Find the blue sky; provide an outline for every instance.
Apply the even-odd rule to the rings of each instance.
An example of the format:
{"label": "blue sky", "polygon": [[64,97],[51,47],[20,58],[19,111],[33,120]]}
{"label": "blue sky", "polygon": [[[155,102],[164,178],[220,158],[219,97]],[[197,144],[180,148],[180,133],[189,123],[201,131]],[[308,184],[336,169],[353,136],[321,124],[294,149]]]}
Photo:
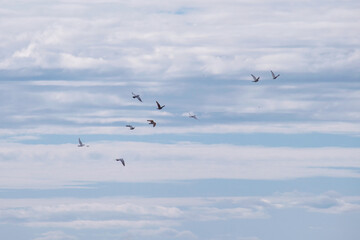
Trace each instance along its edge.
{"label": "blue sky", "polygon": [[[94,0],[22,1],[2,1],[0,9],[0,111],[0,233],[5,240],[89,240],[112,239],[216,240],[359,239],[360,231],[357,225],[360,219],[360,65],[359,18],[360,3],[356,1],[305,0],[285,1],[248,0],[136,1]],[[77,148],[78,137],[91,147]],[[155,129],[147,124],[148,118],[157,121]],[[140,94],[144,102],[132,98],[132,92]],[[166,106],[161,111],[157,110],[155,100]],[[281,76],[275,80],[271,78],[270,69]],[[259,82],[253,83],[251,74],[261,77]],[[125,158],[125,168],[114,159]],[[188,118],[189,113],[196,114],[199,120]],[[127,123],[136,126],[132,132],[126,127]]]}

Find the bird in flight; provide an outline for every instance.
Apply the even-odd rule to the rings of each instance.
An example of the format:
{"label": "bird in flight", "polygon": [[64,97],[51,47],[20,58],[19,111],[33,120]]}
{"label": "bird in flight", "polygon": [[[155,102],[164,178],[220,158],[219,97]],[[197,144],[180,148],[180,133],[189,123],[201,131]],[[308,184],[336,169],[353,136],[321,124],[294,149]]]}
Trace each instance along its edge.
{"label": "bird in flight", "polygon": [[134,130],[136,128],[131,125],[126,125],[127,128],[128,126],[130,130]]}
{"label": "bird in flight", "polygon": [[141,100],[140,95],[136,94],[132,92],[133,98],[135,99],[136,98],[141,102],[142,102],[142,98]]}
{"label": "bird in flight", "polygon": [[154,128],[156,126],[156,122],[155,122],[152,120],[146,120],[150,123],[148,124],[152,124]]}
{"label": "bird in flight", "polygon": [[157,105],[157,109],[160,110],[165,107],[165,105],[161,106],[158,101],[156,101]]}
{"label": "bird in flight", "polygon": [[261,77],[257,77],[257,79],[252,73],[251,75],[253,78],[254,79],[253,82],[258,82],[260,78]]}
{"label": "bird in flight", "polygon": [[271,71],[272,76],[274,80],[278,78],[280,75],[281,74],[276,75],[272,72],[274,71]]}
{"label": "bird in flight", "polygon": [[120,161],[121,162],[123,166],[125,166],[125,162],[123,158],[118,158],[120,159],[115,159],[116,161]]}
{"label": "bird in flight", "polygon": [[198,119],[194,113],[193,115],[189,113],[189,118],[193,118],[197,120],[198,120]]}
{"label": "bird in flight", "polygon": [[79,144],[78,147],[85,147],[83,146],[89,147],[89,145],[87,145],[83,144],[80,138],[78,140]]}

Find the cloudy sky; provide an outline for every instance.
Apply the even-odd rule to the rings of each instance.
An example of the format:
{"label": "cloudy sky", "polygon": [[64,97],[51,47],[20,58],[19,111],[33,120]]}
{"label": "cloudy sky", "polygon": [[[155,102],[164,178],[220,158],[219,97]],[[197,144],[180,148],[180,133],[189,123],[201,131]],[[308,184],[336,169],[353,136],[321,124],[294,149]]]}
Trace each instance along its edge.
{"label": "cloudy sky", "polygon": [[[360,238],[360,98],[360,3],[356,0],[292,0],[175,0],[171,1],[123,0],[20,0],[14,1],[2,0],[0,7],[0,233],[5,240],[101,240],[105,239],[128,240],[284,240],[293,239],[356,240]],[[125,158],[126,167],[116,162],[115,158]],[[140,94],[143,102],[132,98],[132,92]],[[155,129],[146,122],[153,118],[157,123]],[[251,74],[261,77],[259,82],[253,83]],[[79,137],[88,147],[77,147]],[[272,80],[270,69],[281,76]],[[155,101],[166,106],[157,111]],[[136,127],[133,131],[126,128],[127,123]],[[196,114],[198,120],[189,118],[189,114]]]}

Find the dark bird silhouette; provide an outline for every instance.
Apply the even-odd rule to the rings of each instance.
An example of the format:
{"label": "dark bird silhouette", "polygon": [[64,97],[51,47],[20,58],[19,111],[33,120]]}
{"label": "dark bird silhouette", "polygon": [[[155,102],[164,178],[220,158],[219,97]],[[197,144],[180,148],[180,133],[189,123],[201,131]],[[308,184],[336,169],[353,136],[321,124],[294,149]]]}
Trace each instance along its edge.
{"label": "dark bird silhouette", "polygon": [[281,75],[279,74],[275,76],[276,75],[272,72],[274,71],[271,71],[272,76],[274,80],[276,79]]}
{"label": "dark bird silhouette", "polygon": [[130,130],[134,130],[136,128],[131,125],[127,125],[125,126],[130,128]]}
{"label": "dark bird silhouette", "polygon": [[253,82],[258,82],[260,78],[261,77],[257,77],[257,79],[252,73],[251,75],[253,78],[254,79]]}
{"label": "dark bird silhouette", "polygon": [[79,137],[78,142],[79,142],[78,147],[86,147],[84,146],[89,147],[89,145],[87,145],[83,144],[80,138]]}
{"label": "dark bird silhouette", "polygon": [[158,101],[156,101],[157,105],[157,109],[160,110],[165,107],[165,105],[161,106]]}
{"label": "dark bird silhouette", "polygon": [[133,98],[137,98],[140,102],[142,102],[142,98],[141,100],[140,95],[136,94],[132,92]]}
{"label": "dark bird silhouette", "polygon": [[194,113],[193,115],[189,113],[189,118],[193,118],[197,120],[199,119],[197,117]]}
{"label": "dark bird silhouette", "polygon": [[154,128],[156,126],[156,122],[155,122],[152,120],[146,120],[150,123],[148,124],[152,124]]}
{"label": "dark bird silhouette", "polygon": [[120,161],[121,162],[123,166],[125,166],[125,162],[123,158],[118,158],[120,159],[116,159],[116,161]]}

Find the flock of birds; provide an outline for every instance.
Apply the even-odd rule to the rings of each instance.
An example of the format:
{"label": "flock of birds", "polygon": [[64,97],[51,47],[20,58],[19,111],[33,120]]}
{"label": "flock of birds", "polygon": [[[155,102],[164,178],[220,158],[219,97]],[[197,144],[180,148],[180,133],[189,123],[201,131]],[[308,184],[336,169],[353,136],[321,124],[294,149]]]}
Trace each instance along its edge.
{"label": "flock of birds", "polygon": [[[143,102],[139,94],[134,94],[136,93],[132,92],[132,98],[137,99],[141,102]],[[84,144],[79,137],[78,142],[79,142],[78,147],[89,147],[89,145]],[[157,108],[158,110],[162,110],[165,106],[166,105],[161,105],[157,100],[156,102]],[[253,82],[257,82],[260,80],[260,76],[258,77],[257,77],[252,74],[251,75],[253,79],[252,83]],[[272,71],[270,71],[273,79],[275,80],[276,79],[280,76],[280,74],[274,75],[276,74]],[[152,125],[154,127],[156,126],[156,122],[153,120],[151,119],[146,121],[148,121],[148,124]],[[120,162],[121,162],[124,167],[125,165],[125,160],[122,158],[118,158],[114,160]],[[198,120],[197,116],[194,114],[189,113],[189,116],[187,117],[192,118]],[[129,124],[125,126],[134,131],[135,127]]]}
{"label": "flock of birds", "polygon": [[[280,75],[280,74],[275,75],[273,71],[270,71],[272,75],[272,77],[274,80],[278,78]],[[255,77],[252,73],[251,75],[253,79],[253,82],[258,82],[260,78],[261,77]]]}

